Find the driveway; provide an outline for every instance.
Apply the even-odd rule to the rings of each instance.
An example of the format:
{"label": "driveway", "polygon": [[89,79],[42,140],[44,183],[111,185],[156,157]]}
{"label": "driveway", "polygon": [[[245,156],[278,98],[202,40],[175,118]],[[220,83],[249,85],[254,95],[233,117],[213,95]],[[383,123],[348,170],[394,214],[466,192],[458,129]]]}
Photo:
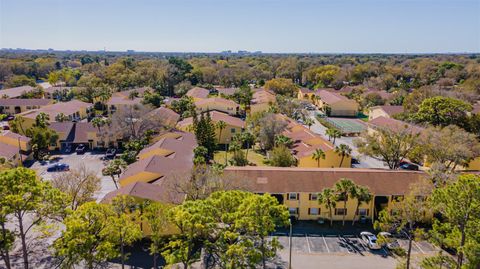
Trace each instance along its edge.
{"label": "driveway", "polygon": [[[385,165],[384,162],[375,158],[359,153],[353,142],[356,137],[346,137],[342,136],[342,137],[336,139],[335,145],[345,144],[352,148],[352,156],[361,162],[358,164],[353,164],[352,167],[359,168],[384,168],[388,169],[388,166]],[[314,122],[310,129],[315,133],[321,135],[323,138],[328,140],[326,133],[327,128],[318,121],[315,116],[317,112],[317,110],[310,115],[310,117]]]}
{"label": "driveway", "polygon": [[101,178],[101,190],[95,194],[95,198],[98,200],[102,199],[107,193],[116,189],[111,177],[107,176],[103,176],[101,171],[106,166],[106,162],[101,159],[105,154],[94,152],[87,152],[78,156],[76,153],[66,154],[61,153],[57,154],[52,154],[52,157],[56,160],[44,163],[36,161],[30,168],[34,169],[43,179],[47,180],[51,180],[57,175],[64,172],[47,172],[47,167],[56,162],[64,163],[69,165],[71,169],[77,169],[83,165],[89,170],[95,172],[97,176]]}

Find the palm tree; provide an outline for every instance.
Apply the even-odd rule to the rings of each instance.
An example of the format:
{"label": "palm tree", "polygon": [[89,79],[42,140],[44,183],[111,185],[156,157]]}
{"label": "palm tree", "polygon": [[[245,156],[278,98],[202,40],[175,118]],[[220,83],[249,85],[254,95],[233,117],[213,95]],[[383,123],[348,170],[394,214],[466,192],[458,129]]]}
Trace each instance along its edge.
{"label": "palm tree", "polygon": [[356,219],[357,213],[359,209],[360,205],[364,204],[362,203],[368,204],[373,198],[373,196],[368,187],[361,186],[357,186],[353,191],[352,189],[352,197],[357,199],[357,203],[355,213],[352,224],[352,226],[354,226]]}
{"label": "palm tree", "polygon": [[93,118],[91,122],[94,127],[97,127],[99,132],[100,132],[100,128],[105,124],[105,120],[104,119],[99,117],[94,117],[96,118]]}
{"label": "palm tree", "polygon": [[333,190],[329,188],[324,188],[321,193],[318,194],[318,200],[320,204],[324,204],[327,209],[329,210],[330,226],[334,225],[333,224],[332,210],[336,205],[337,197],[334,191],[335,190]]}
{"label": "palm tree", "polygon": [[221,136],[223,129],[227,128],[226,127],[226,123],[223,121],[221,120],[217,122],[216,127],[217,128],[219,129],[219,136],[218,140],[220,144],[221,139]]}
{"label": "palm tree", "polygon": [[333,143],[335,146],[336,138],[337,138],[341,137],[342,133],[338,130],[336,129],[332,129],[332,133],[331,135],[333,139]]}
{"label": "palm tree", "polygon": [[326,156],[324,151],[321,149],[316,149],[312,156],[312,160],[313,158],[316,162],[317,160],[317,167],[320,167],[320,159],[325,159]]}
{"label": "palm tree", "polygon": [[352,152],[352,148],[345,144],[341,144],[335,148],[335,152],[341,156],[341,160],[339,166],[339,167],[343,167],[342,166],[344,159],[346,156],[350,156]]}
{"label": "palm tree", "polygon": [[252,133],[248,132],[243,132],[241,135],[241,137],[242,143],[246,144],[246,159],[248,159],[248,154],[250,147],[252,147],[254,143],[255,139],[255,138]]}
{"label": "palm tree", "polygon": [[328,140],[331,141],[331,139],[333,136],[334,129],[332,128],[328,128],[325,133],[326,133],[327,137],[328,135]]}
{"label": "palm tree", "polygon": [[311,127],[314,123],[314,122],[311,118],[307,118],[306,120],[305,118],[305,123],[308,127],[310,131]]}
{"label": "palm tree", "polygon": [[345,222],[346,210],[347,210],[346,205],[348,197],[354,192],[356,186],[354,182],[349,179],[343,178],[336,182],[336,183],[334,188],[337,196],[337,200],[343,200],[343,205],[344,213],[342,217],[342,225],[344,226]]}
{"label": "palm tree", "polygon": [[282,135],[279,135],[275,136],[275,146],[278,146],[283,145],[288,148],[290,148],[293,144],[293,142],[291,138],[281,134]]}

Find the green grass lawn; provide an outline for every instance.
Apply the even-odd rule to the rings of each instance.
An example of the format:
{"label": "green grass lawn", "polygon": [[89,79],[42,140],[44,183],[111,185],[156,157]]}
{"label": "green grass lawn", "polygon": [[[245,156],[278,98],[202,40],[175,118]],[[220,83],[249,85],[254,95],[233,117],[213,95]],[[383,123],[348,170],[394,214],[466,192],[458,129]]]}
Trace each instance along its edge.
{"label": "green grass lawn", "polygon": [[[265,158],[264,156],[252,150],[250,150],[249,149],[247,158],[249,162],[254,164],[258,166],[264,166],[266,165],[262,162],[266,159]],[[214,160],[216,163],[225,164],[225,151],[216,151],[214,155]],[[232,153],[228,151],[227,156],[227,162],[232,157]],[[246,149],[242,150],[246,153]]]}

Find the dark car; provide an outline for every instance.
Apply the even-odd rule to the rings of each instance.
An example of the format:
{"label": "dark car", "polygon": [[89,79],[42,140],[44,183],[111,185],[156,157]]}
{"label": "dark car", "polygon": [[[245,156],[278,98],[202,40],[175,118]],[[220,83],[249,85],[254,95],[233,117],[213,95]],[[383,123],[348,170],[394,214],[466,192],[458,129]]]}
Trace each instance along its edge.
{"label": "dark car", "polygon": [[52,165],[47,168],[47,172],[52,172],[69,171],[70,169],[68,164],[61,163],[57,163]]}
{"label": "dark car", "polygon": [[352,164],[359,164],[360,163],[358,159],[354,158],[352,158],[351,161]]}
{"label": "dark car", "polygon": [[86,149],[86,146],[83,144],[81,144],[77,146],[76,151],[77,154],[81,154],[85,153]]}
{"label": "dark car", "polygon": [[419,170],[419,166],[411,163],[404,163],[402,164],[401,164],[399,168],[401,169],[408,170],[417,171]]}
{"label": "dark car", "polygon": [[113,148],[111,148],[107,150],[106,153],[105,157],[109,159],[111,159],[115,158],[117,150]]}

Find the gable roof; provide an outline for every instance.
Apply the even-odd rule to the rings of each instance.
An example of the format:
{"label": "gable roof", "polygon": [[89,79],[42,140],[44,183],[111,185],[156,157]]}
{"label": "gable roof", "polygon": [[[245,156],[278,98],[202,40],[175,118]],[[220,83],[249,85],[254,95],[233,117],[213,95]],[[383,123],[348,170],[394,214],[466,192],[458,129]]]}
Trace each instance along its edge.
{"label": "gable roof", "polygon": [[34,90],[35,88],[31,86],[19,86],[21,87],[17,87],[5,89],[0,90],[0,98],[3,98],[4,94],[5,95],[9,98],[16,98],[21,96],[22,94],[27,93]]}
{"label": "gable roof", "polygon": [[23,142],[27,142],[27,143],[31,141],[31,138],[13,132],[9,130],[4,130],[6,131],[0,131],[0,136],[7,137],[12,139],[16,141],[18,141],[18,140]]}
{"label": "gable roof", "polygon": [[220,94],[224,94],[222,95],[229,96],[234,95],[237,90],[237,88],[233,88],[231,87],[227,88],[223,87],[215,87],[215,88],[218,92]]}
{"label": "gable roof", "polygon": [[71,90],[72,88],[73,87],[59,86],[54,86],[46,88],[44,90],[45,93],[49,93],[52,94],[56,92],[54,91],[67,91],[67,92]]}
{"label": "gable roof", "polygon": [[136,105],[141,104],[143,99],[141,98],[135,98],[131,99],[127,97],[119,96],[112,96],[107,102],[106,104],[109,105]]}
{"label": "gable roof", "polygon": [[156,149],[164,149],[169,150],[175,153],[175,155],[191,155],[194,149],[197,145],[196,139],[194,134],[186,132],[176,131],[172,133],[179,134],[179,137],[170,137],[166,136],[150,146],[143,149],[139,152],[139,156],[140,155],[144,154]]}
{"label": "gable roof", "polygon": [[49,99],[24,99],[16,98],[12,98],[10,99],[0,99],[0,106],[44,106],[49,104],[53,101]]}
{"label": "gable roof", "polygon": [[252,98],[252,104],[263,104],[273,102],[277,101],[276,100],[275,94],[272,93],[266,90],[259,90],[261,91],[254,92]]}
{"label": "gable roof", "polygon": [[152,201],[169,203],[178,204],[182,203],[184,199],[184,195],[174,192],[163,186],[155,184],[151,184],[142,182],[135,182],[108,193],[104,196],[101,202],[106,203],[110,202],[116,197],[120,195],[126,195],[142,199],[146,199]]}
{"label": "gable roof", "polygon": [[400,170],[374,169],[350,168],[292,168],[270,167],[226,167],[223,174],[227,176],[234,182],[242,182],[247,190],[258,193],[274,193],[303,192],[316,193],[320,192],[324,189],[333,187],[336,182],[342,178],[349,178],[357,184],[368,187],[372,193],[378,196],[383,195],[403,195],[408,192],[410,184],[417,182],[424,174],[424,172]]}
{"label": "gable roof", "polygon": [[404,106],[383,105],[385,106],[375,106],[370,108],[371,110],[376,109],[380,109],[384,111],[387,114],[391,116],[405,112],[403,107]]}
{"label": "gable roof", "polygon": [[85,108],[85,109],[93,106],[92,104],[84,102],[77,100],[72,100],[67,102],[61,102],[45,106],[38,109],[28,111],[18,114],[24,117],[29,118],[35,119],[37,115],[43,112],[50,116],[50,121],[55,121],[55,116],[62,113],[68,116],[73,114],[81,109]]}
{"label": "gable roof", "polygon": [[380,116],[368,122],[368,125],[375,128],[385,128],[395,132],[403,131],[405,129],[410,131],[416,134],[421,133],[424,129],[424,128],[410,124],[409,123],[394,119],[390,118],[387,118],[383,116]]}
{"label": "gable roof", "polygon": [[170,109],[163,106],[158,108],[157,108],[149,112],[149,115],[156,117],[163,122],[169,125],[169,126],[173,126],[177,123],[180,118],[180,115],[171,109]]}
{"label": "gable roof", "polygon": [[193,148],[191,154],[173,154],[166,157],[165,156],[153,155],[147,158],[139,160],[129,165],[120,178],[119,181],[121,181],[126,178],[136,175],[143,172],[148,172],[154,174],[158,174],[159,178],[164,177],[169,177],[169,176],[188,171],[192,168],[193,164],[192,157],[193,159]]}
{"label": "gable roof", "polygon": [[[233,126],[239,127],[241,128],[245,128],[245,123],[242,119],[235,117],[229,115],[225,113],[217,111],[210,111],[210,116],[213,122],[223,121],[227,124]],[[178,126],[187,126],[193,124],[193,119],[194,118],[190,117],[178,122]]]}
{"label": "gable roof", "polygon": [[320,97],[322,101],[328,104],[334,104],[343,101],[356,102],[353,100],[349,99],[346,97],[342,95],[335,92],[330,91],[325,89],[320,89],[316,91],[315,94]]}
{"label": "gable roof", "polygon": [[204,88],[199,87],[195,87],[191,89],[186,93],[187,96],[197,98],[207,98],[209,94],[209,90],[208,90]]}
{"label": "gable roof", "polygon": [[195,105],[198,106],[207,106],[210,104],[223,104],[229,106],[235,106],[233,107],[239,106],[237,103],[232,100],[230,100],[223,98],[219,97],[216,97],[212,98],[200,99],[194,102]]}

